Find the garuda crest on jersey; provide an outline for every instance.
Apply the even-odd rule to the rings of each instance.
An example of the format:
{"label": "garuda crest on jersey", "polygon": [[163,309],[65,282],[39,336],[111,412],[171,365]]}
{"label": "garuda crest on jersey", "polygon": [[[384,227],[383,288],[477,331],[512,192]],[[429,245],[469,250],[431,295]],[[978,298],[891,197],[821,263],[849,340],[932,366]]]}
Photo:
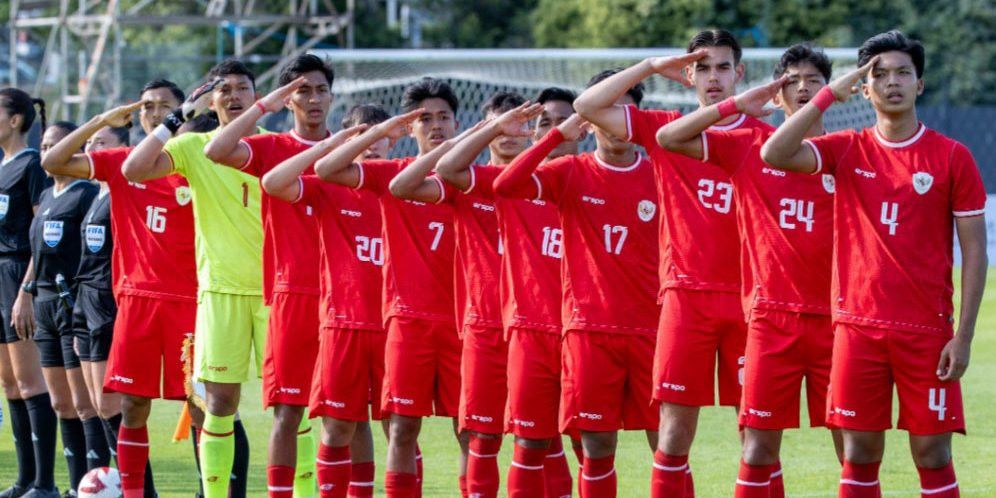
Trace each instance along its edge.
{"label": "garuda crest on jersey", "polygon": [[835,194],[835,177],[830,174],[822,174],[822,183],[823,187],[827,193],[831,194]]}
{"label": "garuda crest on jersey", "polygon": [[641,200],[638,205],[638,216],[642,221],[647,222],[652,220],[656,212],[656,205],[652,201],[648,200]]}
{"label": "garuda crest on jersey", "polygon": [[929,191],[933,183],[933,176],[925,172],[918,172],[913,174],[912,179],[914,189],[918,194],[922,195]]}
{"label": "garuda crest on jersey", "polygon": [[192,198],[190,188],[187,186],[180,186],[175,189],[175,196],[177,203],[181,206],[185,206],[191,202]]}

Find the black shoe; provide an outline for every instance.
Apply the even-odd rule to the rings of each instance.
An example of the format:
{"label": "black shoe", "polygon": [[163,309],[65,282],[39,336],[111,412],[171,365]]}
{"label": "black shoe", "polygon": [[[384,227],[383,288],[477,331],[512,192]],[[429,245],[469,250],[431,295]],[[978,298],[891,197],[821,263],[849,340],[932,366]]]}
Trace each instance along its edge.
{"label": "black shoe", "polygon": [[29,488],[21,487],[15,484],[0,492],[0,498],[19,498],[26,494],[29,490]]}
{"label": "black shoe", "polygon": [[57,488],[49,489],[48,490],[37,488],[33,488],[24,494],[21,498],[62,498]]}
{"label": "black shoe", "polygon": [[62,494],[62,498],[76,498],[79,496],[78,495],[77,491],[73,490],[67,490]]}

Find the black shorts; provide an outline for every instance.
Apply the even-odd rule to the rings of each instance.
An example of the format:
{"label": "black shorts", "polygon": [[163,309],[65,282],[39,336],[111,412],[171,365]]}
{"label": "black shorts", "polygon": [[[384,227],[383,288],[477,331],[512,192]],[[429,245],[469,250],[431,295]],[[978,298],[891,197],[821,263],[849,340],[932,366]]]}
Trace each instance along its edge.
{"label": "black shorts", "polygon": [[34,340],[39,350],[41,367],[51,367],[78,368],[80,364],[79,359],[73,347],[72,311],[56,296],[35,297],[34,303],[35,323],[36,321]]}
{"label": "black shorts", "polygon": [[10,257],[0,257],[0,322],[0,344],[17,342],[19,339],[14,328],[11,324],[13,306],[22,284],[29,262],[28,258]]}
{"label": "black shorts", "polygon": [[77,292],[75,306],[73,313],[73,325],[78,354],[81,361],[94,362],[107,361],[110,351],[117,308],[112,291],[94,288],[81,284]]}

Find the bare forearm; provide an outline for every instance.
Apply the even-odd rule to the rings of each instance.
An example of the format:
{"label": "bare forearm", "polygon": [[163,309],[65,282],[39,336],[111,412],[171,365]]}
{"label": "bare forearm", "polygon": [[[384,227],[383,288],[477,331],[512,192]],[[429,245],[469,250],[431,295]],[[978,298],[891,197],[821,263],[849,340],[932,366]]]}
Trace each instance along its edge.
{"label": "bare forearm", "polygon": [[309,166],[329,152],[330,149],[319,144],[284,161],[263,176],[261,182],[262,189],[272,196],[288,201],[296,200],[300,194],[298,179]]}
{"label": "bare forearm", "polygon": [[159,157],[163,152],[164,143],[160,141],[157,137],[150,135],[144,138],[131,152],[126,159],[122,167],[122,173],[129,180],[135,182],[142,182],[168,175],[168,171],[164,173],[160,172],[157,166]]}
{"label": "bare forearm", "polygon": [[440,158],[452,149],[456,142],[454,138],[438,146],[430,152],[418,158],[391,180],[389,187],[391,194],[400,199],[415,200],[426,202],[436,202],[441,194],[435,181],[428,182],[427,177],[436,166]]}
{"label": "bare forearm", "polygon": [[78,176],[72,174],[74,168],[68,167],[74,156],[79,153],[91,136],[105,126],[99,115],[92,118],[58,142],[42,157],[42,167],[50,173],[61,175]]}
{"label": "bare forearm", "polygon": [[962,248],[961,293],[961,300],[957,336],[963,340],[971,341],[974,336],[976,322],[984,291],[988,266],[988,260],[984,247],[974,247],[970,249]]}
{"label": "bare forearm", "polygon": [[358,156],[384,136],[383,132],[377,127],[373,127],[360,135],[332,151],[315,164],[315,172],[322,180],[340,184],[337,175],[350,167]]}
{"label": "bare forearm", "polygon": [[808,130],[822,118],[822,111],[814,104],[808,103],[800,110],[787,119],[772,135],[761,148],[762,159],[767,163],[777,168],[794,171],[811,172],[815,169],[815,158],[803,143]]}
{"label": "bare forearm", "polygon": [[659,144],[665,149],[698,159],[704,156],[701,136],[704,131],[722,118],[717,105],[712,105],[697,110],[665,125],[658,130],[656,137]]}
{"label": "bare forearm", "polygon": [[242,166],[245,159],[237,153],[242,138],[251,134],[255,131],[257,121],[264,115],[258,106],[254,105],[241,115],[225,126],[221,130],[212,140],[205,145],[204,152],[207,157],[213,161],[220,164],[237,167]]}
{"label": "bare forearm", "polygon": [[470,175],[469,171],[473,162],[484,149],[495,139],[500,135],[496,126],[487,126],[473,133],[458,143],[442,156],[437,165],[436,172],[441,178],[462,191],[467,189],[470,185]]}
{"label": "bare forearm", "polygon": [[595,120],[597,111],[614,106],[616,101],[632,87],[652,75],[654,71],[649,59],[646,59],[602,81],[582,93],[574,102],[575,110],[587,120],[599,124]]}

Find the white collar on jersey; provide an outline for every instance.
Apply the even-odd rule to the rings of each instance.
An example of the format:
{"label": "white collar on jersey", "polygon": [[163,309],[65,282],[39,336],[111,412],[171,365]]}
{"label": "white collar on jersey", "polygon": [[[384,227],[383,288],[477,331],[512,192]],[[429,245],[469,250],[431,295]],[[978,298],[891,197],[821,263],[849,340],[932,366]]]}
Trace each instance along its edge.
{"label": "white collar on jersey", "polygon": [[[320,142],[306,139],[302,137],[293,130],[291,129],[290,134],[292,138],[301,143],[309,146],[313,146]],[[331,135],[331,131],[327,130],[326,138]]]}
{"label": "white collar on jersey", "polygon": [[719,131],[727,131],[735,129],[739,127],[746,121],[747,115],[742,112],[737,119],[731,123],[724,125],[713,125],[709,127],[710,130]]}
{"label": "white collar on jersey", "polygon": [[602,167],[609,170],[619,172],[625,172],[633,170],[640,164],[643,159],[642,155],[638,151],[633,163],[629,165],[621,167],[612,165],[603,160],[599,155],[597,150],[592,153],[592,154],[598,164]]}
{"label": "white collar on jersey", "polygon": [[61,190],[57,190],[55,186],[53,186],[53,197],[57,198],[64,194],[67,190],[68,191],[78,184],[86,184],[91,182],[89,180],[77,179],[65,187]]}
{"label": "white collar on jersey", "polygon": [[18,157],[26,153],[33,152],[37,152],[36,148],[26,147],[20,151],[9,158],[5,157],[0,161],[0,165],[5,165],[9,163]]}
{"label": "white collar on jersey", "polygon": [[912,137],[900,142],[896,142],[890,141],[881,135],[876,124],[873,128],[876,139],[884,146],[892,148],[901,148],[911,145],[920,139],[924,134],[927,129],[925,125],[921,122],[917,131]]}

